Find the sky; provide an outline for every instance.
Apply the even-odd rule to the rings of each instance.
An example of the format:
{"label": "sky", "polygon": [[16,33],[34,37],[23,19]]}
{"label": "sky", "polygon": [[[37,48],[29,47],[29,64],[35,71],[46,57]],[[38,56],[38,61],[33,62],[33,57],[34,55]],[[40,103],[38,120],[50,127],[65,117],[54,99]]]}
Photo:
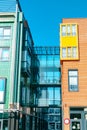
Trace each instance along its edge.
{"label": "sky", "polygon": [[35,46],[59,46],[59,26],[62,21],[63,18],[86,18],[87,16],[87,0],[20,0],[21,7],[25,17],[28,22],[31,32]]}

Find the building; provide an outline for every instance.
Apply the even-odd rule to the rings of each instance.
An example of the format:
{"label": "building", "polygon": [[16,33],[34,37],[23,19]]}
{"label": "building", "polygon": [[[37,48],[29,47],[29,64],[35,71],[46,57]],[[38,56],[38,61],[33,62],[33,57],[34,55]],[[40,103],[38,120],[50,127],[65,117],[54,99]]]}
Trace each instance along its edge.
{"label": "building", "polygon": [[64,130],[86,130],[87,128],[87,85],[87,62],[87,49],[86,51],[87,45],[87,18],[80,18],[78,19],[64,19],[63,18],[62,23],[60,26],[60,57],[61,65],[62,81],[62,109],[63,121],[63,125],[62,125]]}
{"label": "building", "polygon": [[61,75],[60,58],[60,53],[59,47],[51,46],[36,46],[38,47],[34,47],[35,54],[37,57],[39,61],[39,80],[38,84],[34,82],[32,84],[33,92],[34,96],[34,100],[33,109],[35,109],[36,115],[42,118],[46,121],[45,124],[45,129],[50,130],[61,130],[62,128],[62,116],[61,93]]}
{"label": "building", "polygon": [[[22,120],[22,123],[20,123],[23,117],[23,121],[25,119],[24,116],[28,119],[27,114],[30,114],[29,100],[30,88],[31,70],[30,72],[31,63],[31,59],[33,51],[33,45],[34,45],[30,30],[27,22],[25,19],[19,3],[18,1],[14,0],[10,1],[8,0],[7,2],[5,1],[1,2],[0,5],[0,51],[0,130],[10,130],[14,129],[17,130],[19,126],[17,125],[19,121],[19,123],[20,127],[24,126]],[[20,120],[17,120],[17,118],[20,118]],[[26,124],[26,130],[28,126]],[[4,12],[3,10],[4,7]]]}

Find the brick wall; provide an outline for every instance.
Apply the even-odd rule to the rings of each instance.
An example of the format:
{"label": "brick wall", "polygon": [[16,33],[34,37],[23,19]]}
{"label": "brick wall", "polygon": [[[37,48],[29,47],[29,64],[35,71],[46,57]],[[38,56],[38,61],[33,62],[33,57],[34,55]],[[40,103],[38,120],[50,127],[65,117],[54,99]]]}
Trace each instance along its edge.
{"label": "brick wall", "polygon": [[[79,54],[80,60],[78,61],[63,61],[62,66],[62,101],[64,118],[70,117],[69,116],[69,107],[80,107],[78,106],[82,107],[86,107],[87,105],[87,18],[83,18],[85,19],[63,19],[62,23],[77,23],[78,25],[79,37],[78,35],[79,40],[78,38],[79,44]],[[78,69],[78,83],[79,91],[77,92],[69,92],[68,87],[68,69]],[[69,128],[69,126],[64,126],[64,130],[68,130]]]}

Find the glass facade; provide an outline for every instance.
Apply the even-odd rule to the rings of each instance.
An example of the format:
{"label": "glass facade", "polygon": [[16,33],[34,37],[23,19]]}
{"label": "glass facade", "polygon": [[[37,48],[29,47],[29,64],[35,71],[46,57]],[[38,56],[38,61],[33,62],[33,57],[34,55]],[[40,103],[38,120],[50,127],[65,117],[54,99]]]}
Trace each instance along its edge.
{"label": "glass facade", "polygon": [[61,91],[60,87],[54,87],[56,86],[52,87],[54,86],[50,87],[51,86],[47,87],[40,87],[36,89],[38,90],[37,97],[36,101],[37,100],[36,102],[38,107],[42,107],[45,106],[46,107],[51,105],[56,106],[54,105],[58,106],[61,105]]}
{"label": "glass facade", "polygon": [[[35,48],[34,48],[36,53],[35,53],[39,61],[39,80],[38,84],[34,84],[32,81],[32,93],[34,101],[33,104],[34,104],[33,107],[35,109],[37,116],[41,117],[42,118],[46,121],[46,129],[49,130],[60,130],[62,129],[61,122],[61,74],[60,59],[59,54],[57,48],[53,47],[37,47]],[[34,77],[35,79],[35,76]]]}
{"label": "glass facade", "polygon": [[59,84],[60,82],[60,76],[61,78],[59,68],[60,67],[59,56],[57,55],[40,55],[39,57],[40,61],[39,59],[40,63],[40,84]]}

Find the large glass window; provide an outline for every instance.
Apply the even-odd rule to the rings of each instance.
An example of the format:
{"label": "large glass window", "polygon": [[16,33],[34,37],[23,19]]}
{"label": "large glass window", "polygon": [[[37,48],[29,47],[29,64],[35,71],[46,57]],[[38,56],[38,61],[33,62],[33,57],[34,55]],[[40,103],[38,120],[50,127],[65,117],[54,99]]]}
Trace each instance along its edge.
{"label": "large glass window", "polygon": [[49,104],[49,105],[53,104],[54,97],[53,94],[53,87],[48,87],[47,90],[47,94],[48,98],[47,96]]}
{"label": "large glass window", "polygon": [[10,48],[6,48],[2,47],[4,48],[0,48],[0,60],[3,61],[8,61],[10,58]]}
{"label": "large glass window", "polygon": [[46,57],[47,56],[43,55],[39,57],[40,59],[40,66],[43,66],[41,67],[46,66]]}
{"label": "large glass window", "polygon": [[6,85],[6,78],[0,78],[0,103],[5,103],[5,97],[6,93],[5,95]]}
{"label": "large glass window", "polygon": [[60,65],[60,56],[59,55],[55,55],[54,58],[54,65],[55,67],[59,67]]}
{"label": "large glass window", "polygon": [[59,73],[60,73],[59,67],[60,67],[59,55],[41,55],[40,57],[39,55],[40,67],[40,84],[56,84],[60,83],[59,80],[60,82],[60,77]]}
{"label": "large glass window", "polygon": [[78,70],[70,70],[68,71],[68,75],[69,87],[69,91],[78,91]]}
{"label": "large glass window", "polygon": [[42,106],[45,105],[43,106],[56,105],[60,105],[61,101],[61,96],[60,87],[40,87],[38,90],[37,97],[37,101],[38,105],[37,103],[38,106]]}
{"label": "large glass window", "polygon": [[48,55],[47,58],[47,66],[53,66],[54,57],[51,55],[52,56]]}
{"label": "large glass window", "polygon": [[0,39],[10,39],[11,35],[11,27],[0,27]]}

